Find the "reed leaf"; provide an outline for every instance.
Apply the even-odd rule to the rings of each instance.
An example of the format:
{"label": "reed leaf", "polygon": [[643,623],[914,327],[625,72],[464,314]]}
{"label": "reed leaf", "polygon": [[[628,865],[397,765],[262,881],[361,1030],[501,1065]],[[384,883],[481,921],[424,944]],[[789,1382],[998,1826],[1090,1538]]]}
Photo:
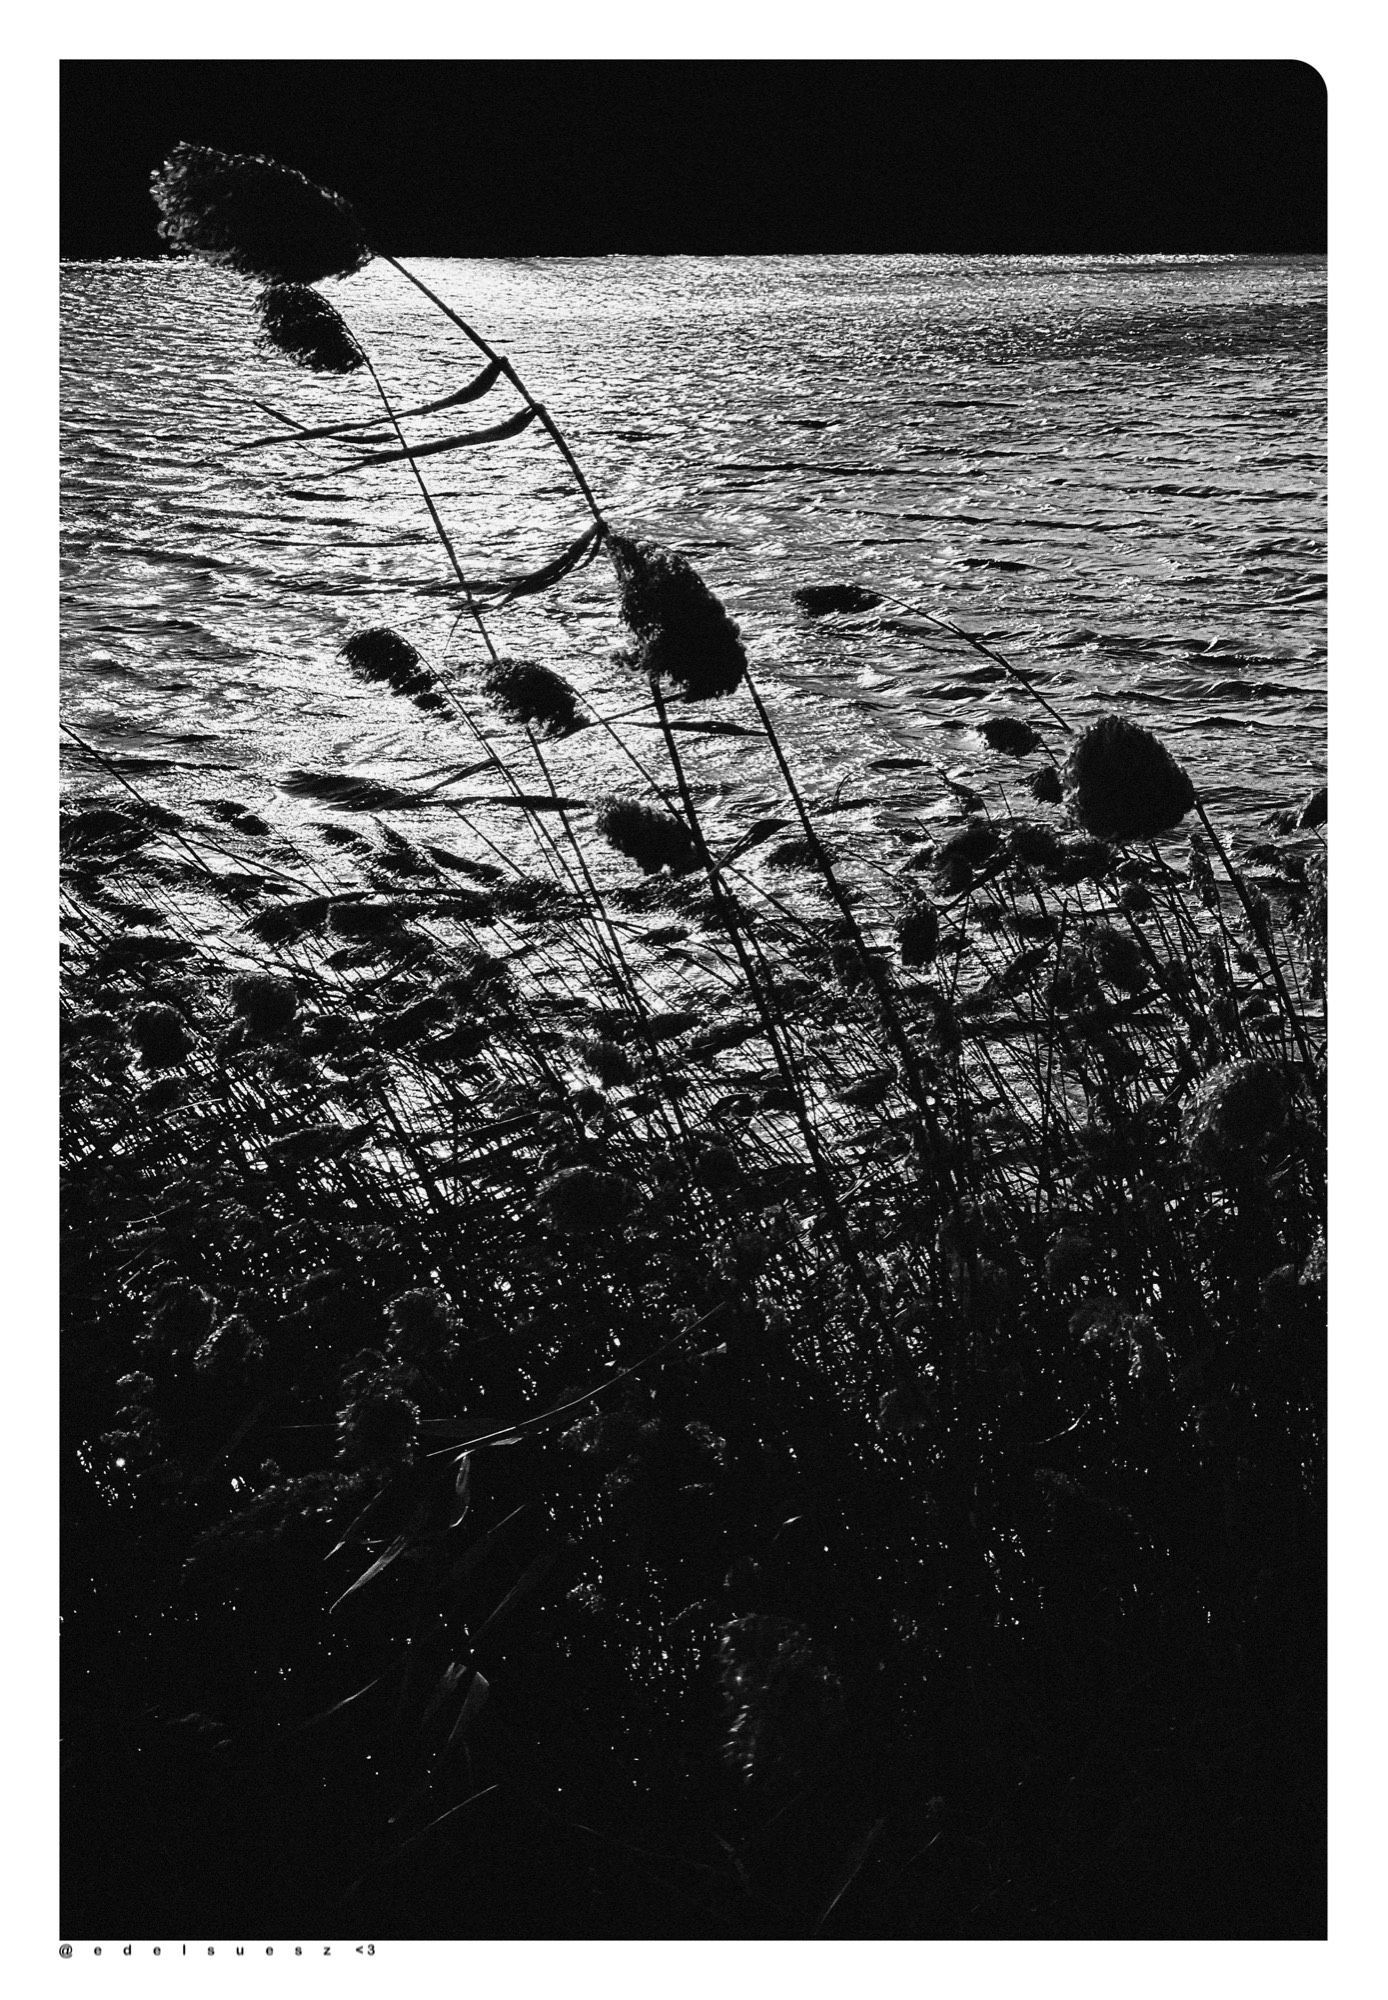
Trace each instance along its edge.
{"label": "reed leaf", "polygon": [[308,796],[353,811],[373,811],[406,809],[429,803],[428,799],[372,779],[292,769],[278,780],[279,789],[291,796]]}
{"label": "reed leaf", "polygon": [[501,580],[489,588],[501,593],[499,600],[501,607],[522,597],[539,593],[592,559],[601,545],[603,530],[601,523],[595,522],[551,561],[535,571],[510,579]]}
{"label": "reed leaf", "polygon": [[722,857],[723,866],[741,857],[785,829],[791,822],[779,817],[764,817],[758,819]]}
{"label": "reed leaf", "polygon": [[543,1553],[530,1563],[517,1581],[506,1593],[486,1618],[473,1636],[472,1646],[474,1653],[478,1642],[501,1622],[543,1579],[557,1562],[561,1551],[555,1549]]}
{"label": "reed leaf", "polygon": [[505,871],[494,864],[475,861],[444,847],[428,844],[425,849],[431,859],[444,869],[463,873],[475,879],[490,882],[497,882],[504,879]]}
{"label": "reed leaf", "polygon": [[590,802],[578,797],[546,793],[540,794],[512,791],[505,793],[481,793],[464,795],[438,802],[450,806],[485,806],[490,808],[513,809],[533,813],[571,812],[584,809]]}
{"label": "reed leaf", "polygon": [[[272,416],[293,434],[287,438],[280,432],[255,438],[233,448],[238,453],[283,443],[342,438],[357,442],[373,442],[355,435],[364,431],[374,431],[380,420],[378,416],[348,422],[310,427],[304,426],[275,406],[256,400],[256,406]],[[466,385],[448,395],[398,411],[397,416],[402,419],[434,414],[478,399],[491,389],[501,374],[501,361],[491,361]],[[381,438],[391,436],[390,432],[381,432]]]}
{"label": "reed leaf", "polygon": [[832,1892],[820,1915],[815,1927],[815,1935],[819,1934],[860,1873],[887,1823],[884,1815],[878,1819],[855,1844],[844,1862]]}
{"label": "reed leaf", "polygon": [[[689,720],[667,720],[666,727],[670,733],[714,737],[764,737],[764,731],[756,726],[711,719]],[[643,722],[635,726],[647,728],[660,728],[660,723]]]}
{"label": "reed leaf", "polygon": [[347,1599],[363,1588],[381,1574],[405,1551],[409,1544],[409,1535],[403,1533],[396,1536],[368,1567],[329,1607],[329,1613],[336,1611]]}
{"label": "reed leaf", "polygon": [[491,442],[504,440],[519,434],[535,421],[537,410],[528,406],[500,423],[474,432],[458,434],[431,442],[364,456],[328,470],[337,471],[377,466],[408,459],[413,460]]}
{"label": "reed leaf", "polygon": [[464,1735],[468,1726],[485,1702],[490,1691],[490,1684],[480,1670],[475,1670],[466,1694],[445,1745],[445,1749],[449,1748]]}
{"label": "reed leaf", "polygon": [[255,407],[275,417],[284,428],[274,433],[264,434],[230,448],[232,455],[279,445],[293,444],[325,439],[345,438],[356,444],[369,444],[386,441],[394,435],[390,431],[377,428],[381,422],[378,417],[337,425],[310,427],[300,424],[272,405],[256,400]]}

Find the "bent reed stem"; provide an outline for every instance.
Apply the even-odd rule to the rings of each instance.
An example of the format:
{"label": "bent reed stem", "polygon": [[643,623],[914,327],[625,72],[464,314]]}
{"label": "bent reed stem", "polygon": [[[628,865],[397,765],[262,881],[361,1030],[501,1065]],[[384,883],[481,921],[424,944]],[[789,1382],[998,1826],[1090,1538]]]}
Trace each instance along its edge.
{"label": "bent reed stem", "polygon": [[694,836],[723,928],[733,946],[767,1040],[789,1096],[829,1218],[835,1241],[889,1352],[901,1367],[900,1341],[882,1309],[876,1286],[867,1277],[810,1116],[802,1085],[784,1047],[773,1007],[753,968],[744,937],[743,924],[735,905],[731,902],[705,838],[658,683],[653,675],[649,683],[687,820]]}
{"label": "bent reed stem", "polygon": [[1242,906],[1253,938],[1261,948],[1268,962],[1288,1026],[1293,1034],[1305,1065],[1307,1081],[1312,1088],[1317,1088],[1316,1064],[1299,1012],[1292,1002],[1270,934],[1264,936],[1265,926],[1259,919],[1240,873],[1233,864],[1201,798],[1196,795],[1195,810],[1217,853]]}
{"label": "bent reed stem", "polygon": [[599,531],[606,533],[606,523],[590,487],[567,441],[545,406],[535,400],[512,363],[497,350],[430,287],[405,265],[392,255],[378,251],[377,255],[420,291],[490,362],[495,362],[536,417],[566,462]]}

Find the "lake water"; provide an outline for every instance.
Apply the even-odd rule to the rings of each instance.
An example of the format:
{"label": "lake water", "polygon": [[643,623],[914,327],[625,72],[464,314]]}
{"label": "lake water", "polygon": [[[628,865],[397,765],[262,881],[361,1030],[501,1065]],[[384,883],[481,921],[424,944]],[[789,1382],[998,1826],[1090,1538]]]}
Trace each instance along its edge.
{"label": "lake water", "polygon": [[[812,794],[907,818],[945,799],[942,776],[1008,775],[972,726],[992,713],[1038,713],[921,615],[941,615],[1002,647],[1074,723],[1115,708],[1161,733],[1226,820],[1246,830],[1323,779],[1325,711],[1325,269],[1323,259],[892,257],[420,260],[419,273],[512,360],[564,429],[613,527],[663,540],[691,557],[742,624],[765,692]],[[453,727],[350,678],[336,651],[360,625],[396,625],[463,690],[483,657],[406,467],[341,474],[337,447],[231,449],[273,428],[257,400],[311,424],[374,414],[368,378],[315,378],[256,350],[248,287],[198,264],[71,264],[62,270],[64,717],[156,797],[234,796],[290,832],[308,809],[276,783],[292,769],[367,774],[398,784],[476,753]],[[561,549],[587,517],[538,426],[517,438],[425,466],[466,570],[484,579],[533,567]],[[604,560],[494,620],[499,650],[552,664],[609,712],[640,699],[612,655],[623,637]],[[387,387],[404,405],[449,391],[475,371],[478,356],[397,273],[381,265],[327,290],[378,360]],[[760,745],[721,742],[697,750],[698,778],[729,821],[775,795],[774,774]],[[808,619],[791,600],[798,585],[853,581],[882,594],[875,614]],[[556,781],[586,798],[611,779],[597,730],[554,748]],[[419,433],[494,421],[515,406],[505,389]],[[65,745],[74,783],[91,770]]]}

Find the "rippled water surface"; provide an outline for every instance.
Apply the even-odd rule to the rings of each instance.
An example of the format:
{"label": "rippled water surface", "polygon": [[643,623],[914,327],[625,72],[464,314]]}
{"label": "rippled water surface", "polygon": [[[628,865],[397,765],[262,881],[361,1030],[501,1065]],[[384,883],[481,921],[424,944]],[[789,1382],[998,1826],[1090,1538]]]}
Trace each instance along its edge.
{"label": "rippled water surface", "polygon": [[[901,258],[423,260],[419,273],[507,354],[564,428],[613,526],[661,539],[690,555],[739,620],[795,761],[820,799],[890,783],[896,809],[939,799],[940,778],[1006,770],[970,726],[992,713],[1037,711],[921,614],[942,615],[1004,649],[1074,722],[1115,706],[1159,731],[1229,818],[1247,827],[1324,776],[1324,267],[1321,260]],[[458,758],[458,731],[350,678],[335,652],[356,627],[392,623],[465,688],[481,656],[410,474],[400,465],[344,474],[335,447],[234,448],[276,427],[257,400],[311,424],[374,414],[367,378],[315,378],[256,351],[249,289],[198,264],[72,264],[63,270],[64,715],[149,790],[195,798],[230,789],[259,810],[301,811],[275,782],[294,768],[371,774],[398,783]],[[484,579],[532,567],[562,548],[587,515],[538,426],[509,442],[427,462],[428,477],[468,574]],[[612,655],[621,638],[610,571],[602,561],[495,621],[501,651],[545,660],[611,712],[637,698]],[[448,392],[475,371],[473,350],[398,274],[381,265],[330,290],[403,404]],[[701,781],[734,809],[775,790],[765,751],[724,742],[699,749]],[[882,594],[872,614],[814,621],[791,600],[798,585],[848,580]],[[605,781],[598,731],[555,746],[556,776],[580,793]],[[420,424],[421,437],[509,413],[504,389],[483,404]]]}

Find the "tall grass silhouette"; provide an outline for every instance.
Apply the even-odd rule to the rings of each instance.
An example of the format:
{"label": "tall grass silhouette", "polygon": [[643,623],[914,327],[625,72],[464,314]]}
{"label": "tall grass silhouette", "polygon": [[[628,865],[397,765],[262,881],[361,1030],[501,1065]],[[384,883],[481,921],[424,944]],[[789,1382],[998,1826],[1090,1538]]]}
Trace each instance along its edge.
{"label": "tall grass silhouette", "polygon": [[[215,812],[173,814],[121,780],[63,816],[65,1702],[69,1732],[64,1930],[332,1936],[1301,1936],[1320,1924],[1325,1254],[1323,810],[1238,864],[1187,775],[1153,735],[1112,716],[1079,733],[997,652],[1034,716],[980,719],[1004,774],[868,892],[820,831],[735,622],[685,557],[611,524],[556,420],[480,333],[392,257],[485,365],[432,404],[396,409],[348,312],[311,289],[373,256],[346,203],[274,163],[179,146],[154,183],[168,241],[261,285],[247,329],[305,368],[372,383],[378,409],[241,440],[378,478],[408,467],[476,645],[472,666],[428,660],[402,632],[361,629],[340,662],[464,753],[413,787],[301,772],[290,786],[335,816],[265,867],[229,866]],[[592,518],[548,563],[487,586],[469,579],[425,466],[513,435],[538,423]],[[553,589],[600,556],[611,564],[632,704],[615,713],[495,641],[509,603]],[[738,828],[701,810],[698,775],[728,735],[760,745],[785,804]],[[411,428],[509,387],[517,414],[440,437]],[[456,846],[418,828],[446,805]]]}

